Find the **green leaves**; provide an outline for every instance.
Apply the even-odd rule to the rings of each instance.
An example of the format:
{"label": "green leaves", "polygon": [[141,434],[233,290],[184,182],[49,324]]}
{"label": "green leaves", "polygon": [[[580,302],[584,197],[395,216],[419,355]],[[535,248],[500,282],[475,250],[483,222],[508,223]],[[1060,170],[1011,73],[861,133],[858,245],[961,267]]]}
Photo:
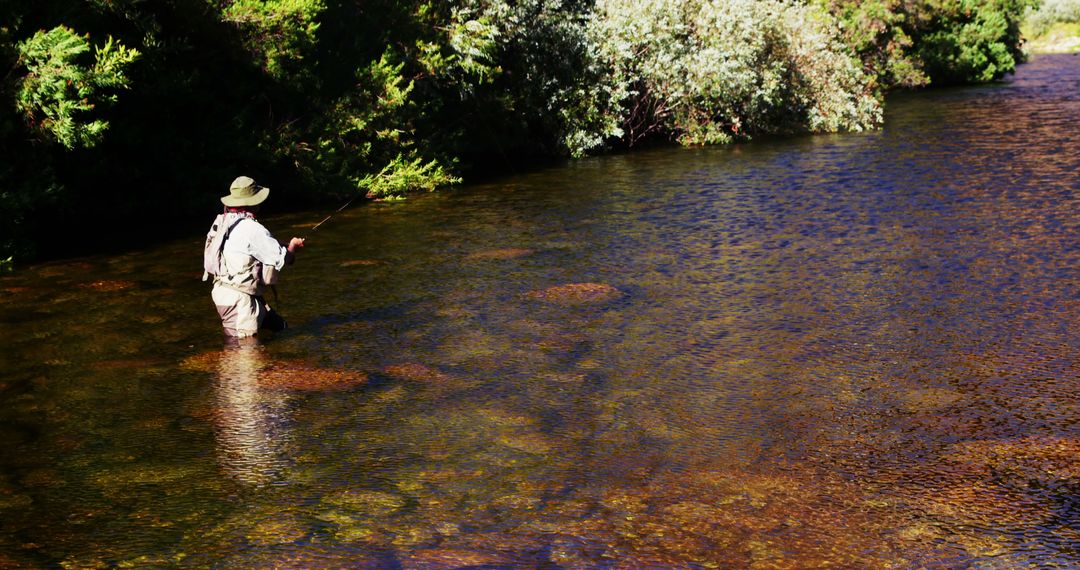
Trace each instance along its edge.
{"label": "green leaves", "polygon": [[1028,11],[1024,22],[1026,30],[1033,38],[1047,33],[1057,24],[1075,24],[1080,23],[1080,0],[1043,0],[1037,4],[1030,7]]}
{"label": "green leaves", "polygon": [[860,58],[882,89],[990,81],[995,80],[1012,71],[1021,59],[1019,24],[1025,11],[1036,0],[813,0],[819,5],[826,6],[841,23],[845,41]]}
{"label": "green leaves", "polygon": [[697,0],[678,2],[663,0],[638,1],[622,0],[599,0],[588,32],[602,60],[612,62],[609,71],[610,91],[623,97],[621,124],[629,145],[649,136],[669,136],[684,144],[717,144],[769,132],[859,130],[871,127],[880,122],[880,106],[857,64],[846,53],[829,18],[807,6],[767,0]]}
{"label": "green leaves", "polygon": [[322,0],[234,0],[225,4],[222,14],[223,20],[236,26],[242,31],[244,43],[270,77],[300,86],[314,77],[308,60],[314,53],[318,40],[319,23],[318,19],[326,7]]}
{"label": "green leaves", "polygon": [[366,190],[369,197],[384,199],[399,199],[412,192],[419,191],[432,191],[438,188],[460,183],[461,179],[453,175],[436,160],[424,161],[423,157],[399,154],[377,174],[370,174],[354,180],[358,188]]}
{"label": "green leaves", "polygon": [[932,81],[941,84],[995,81],[1011,71],[1021,59],[1019,24],[1028,6],[1036,4],[1034,0],[937,0],[932,3],[928,0],[923,7],[924,13],[913,31],[917,53],[922,60]]}
{"label": "green leaves", "polygon": [[16,107],[30,127],[45,138],[51,138],[68,148],[91,147],[98,143],[109,126],[105,120],[91,117],[91,113],[101,103],[113,103],[117,100],[116,90],[128,87],[127,68],[140,55],[137,51],[118,44],[110,37],[103,46],[95,48],[92,63],[84,56],[91,50],[86,36],[81,36],[65,26],[60,26],[48,31],[40,31],[26,41],[18,44],[19,62],[28,72],[19,83],[16,96]]}
{"label": "green leaves", "polygon": [[312,125],[313,134],[318,138],[317,151],[309,165],[308,174],[315,180],[328,175],[340,177],[351,181],[358,188],[357,180],[365,178],[363,173],[376,164],[387,150],[412,144],[406,133],[403,110],[407,108],[414,83],[402,75],[403,63],[394,61],[394,57],[388,49],[380,58],[357,72],[355,87],[335,100],[326,110],[321,121]]}
{"label": "green leaves", "polygon": [[897,87],[910,88],[928,85],[929,79],[922,70],[923,64],[911,51],[912,41],[905,26],[911,17],[906,10],[905,0],[814,0],[815,4],[830,11],[837,20],[844,43],[862,62],[876,89],[884,91]]}
{"label": "green leaves", "polygon": [[445,69],[452,66],[460,70],[467,76],[474,78],[476,83],[488,83],[503,70],[497,63],[497,51],[499,35],[498,29],[487,19],[462,19],[457,13],[448,33],[448,43],[454,54],[453,58],[449,58],[438,68]]}

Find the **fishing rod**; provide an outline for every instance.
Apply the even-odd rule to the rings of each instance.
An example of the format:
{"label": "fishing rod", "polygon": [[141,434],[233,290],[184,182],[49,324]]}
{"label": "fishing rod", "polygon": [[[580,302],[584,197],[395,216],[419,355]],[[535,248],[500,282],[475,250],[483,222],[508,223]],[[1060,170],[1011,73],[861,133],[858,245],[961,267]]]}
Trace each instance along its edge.
{"label": "fishing rod", "polygon": [[308,231],[313,232],[326,222],[332,218],[333,216],[342,211],[350,205],[356,199],[358,195],[355,195],[340,207],[322,220]]}
{"label": "fishing rod", "polygon": [[[355,195],[344,204],[312,227],[308,232],[314,232],[322,225],[333,217],[333,216],[347,208],[358,197]],[[275,304],[279,303],[280,299],[277,289],[276,284],[270,283],[269,287],[273,295]]]}

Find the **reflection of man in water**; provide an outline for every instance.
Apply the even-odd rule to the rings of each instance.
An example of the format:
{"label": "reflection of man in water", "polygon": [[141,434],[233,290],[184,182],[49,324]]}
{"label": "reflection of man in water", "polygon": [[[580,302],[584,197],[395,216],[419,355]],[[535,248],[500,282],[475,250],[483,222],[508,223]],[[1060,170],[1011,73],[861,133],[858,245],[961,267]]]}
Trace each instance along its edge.
{"label": "reflection of man in water", "polygon": [[224,350],[218,366],[218,373],[215,387],[217,406],[216,421],[219,459],[225,471],[241,482],[258,485],[270,483],[281,479],[286,463],[283,452],[288,436],[286,425],[286,398],[278,392],[262,389],[258,386],[258,376],[265,365],[264,348],[252,339],[241,339],[239,343],[230,343]]}

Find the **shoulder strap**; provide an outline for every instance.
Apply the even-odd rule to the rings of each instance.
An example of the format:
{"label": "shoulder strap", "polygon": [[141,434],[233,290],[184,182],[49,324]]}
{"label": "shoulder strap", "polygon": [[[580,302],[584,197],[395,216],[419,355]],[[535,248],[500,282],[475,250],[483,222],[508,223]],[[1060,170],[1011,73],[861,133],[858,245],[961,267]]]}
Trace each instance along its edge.
{"label": "shoulder strap", "polygon": [[231,232],[238,224],[246,218],[244,217],[240,217],[232,223],[227,229],[225,233],[221,242],[220,248],[223,249],[225,241],[228,239]]}

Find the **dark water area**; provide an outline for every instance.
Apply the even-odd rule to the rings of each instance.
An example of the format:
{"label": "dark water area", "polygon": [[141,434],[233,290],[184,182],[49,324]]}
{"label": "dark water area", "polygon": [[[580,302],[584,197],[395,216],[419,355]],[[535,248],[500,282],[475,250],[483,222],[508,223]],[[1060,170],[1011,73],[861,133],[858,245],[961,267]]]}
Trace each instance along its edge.
{"label": "dark water area", "polygon": [[305,212],[265,219],[277,237],[308,236],[298,263],[283,272],[276,304],[292,327],[256,347],[224,348],[207,285],[199,281],[202,235],[124,255],[89,257],[32,267],[0,279],[0,568],[603,568],[1080,568],[1079,228],[1080,56],[1038,56],[1002,84],[894,96],[881,131],[594,158],[400,202],[352,207],[311,232],[325,212]]}

